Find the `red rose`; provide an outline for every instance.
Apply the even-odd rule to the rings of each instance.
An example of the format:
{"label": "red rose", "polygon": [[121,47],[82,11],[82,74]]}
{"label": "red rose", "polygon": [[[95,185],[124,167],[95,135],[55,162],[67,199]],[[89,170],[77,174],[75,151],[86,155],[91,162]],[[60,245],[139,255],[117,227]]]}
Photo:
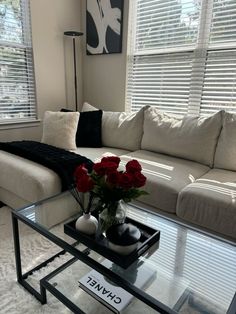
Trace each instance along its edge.
{"label": "red rose", "polygon": [[133,160],[129,161],[126,165],[126,170],[128,173],[132,173],[139,172],[143,169],[142,168],[138,161],[136,160]]}
{"label": "red rose", "polygon": [[92,179],[87,175],[85,175],[81,176],[81,177],[77,179],[76,184],[77,189],[79,192],[83,192],[84,193],[92,190],[94,186],[94,183]]}
{"label": "red rose", "polygon": [[120,173],[117,171],[113,171],[115,172],[112,172],[107,175],[107,180],[106,178],[107,183],[112,184],[110,185],[114,185],[118,184],[120,177]]}
{"label": "red rose", "polygon": [[118,167],[118,165],[116,163],[112,162],[99,162],[101,163],[96,163],[93,165],[93,169],[98,175],[102,176],[106,174],[108,174],[115,171]]}
{"label": "red rose", "polygon": [[113,162],[106,162],[104,163],[106,170],[106,174],[112,173],[113,172],[117,170],[118,166],[118,164]]}
{"label": "red rose", "polygon": [[132,187],[133,185],[133,178],[132,174],[128,173],[125,172],[125,173],[120,174],[120,177],[119,184],[121,188],[128,189]]}
{"label": "red rose", "polygon": [[117,164],[118,166],[120,162],[120,158],[116,156],[109,156],[107,157],[103,157],[101,161],[102,162],[113,162]]}
{"label": "red rose", "polygon": [[133,183],[134,187],[138,188],[144,186],[146,182],[146,178],[141,172],[137,172],[133,174]]}
{"label": "red rose", "polygon": [[88,170],[86,168],[84,164],[83,164],[79,166],[78,166],[75,171],[74,174],[74,175],[76,179],[84,175],[87,175],[88,174]]}

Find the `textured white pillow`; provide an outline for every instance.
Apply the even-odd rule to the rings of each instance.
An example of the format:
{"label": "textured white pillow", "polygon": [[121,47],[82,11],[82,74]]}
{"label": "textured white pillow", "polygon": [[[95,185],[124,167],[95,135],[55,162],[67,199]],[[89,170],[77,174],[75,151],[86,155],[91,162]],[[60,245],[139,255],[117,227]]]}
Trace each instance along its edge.
{"label": "textured white pillow", "polygon": [[41,142],[47,144],[68,150],[72,150],[76,149],[76,135],[79,118],[79,112],[56,112],[46,111],[44,115],[43,126],[43,134]]}
{"label": "textured white pillow", "polygon": [[165,113],[153,107],[151,107],[144,112],[144,133],[141,145],[142,150],[143,149],[191,160],[210,166],[212,166],[214,157],[215,150],[222,124],[222,112],[219,112],[209,117],[205,117],[189,116],[181,117]]}
{"label": "textured white pillow", "polygon": [[[115,112],[107,111],[103,111],[102,122],[102,145],[105,146],[124,149],[134,151],[140,149],[141,142],[143,133],[143,127],[144,111],[149,107],[147,106],[141,109],[137,113]],[[87,103],[84,103],[82,111],[86,111],[99,110]]]}
{"label": "textured white pillow", "polygon": [[215,168],[219,168],[236,171],[236,114],[233,114],[225,112],[224,114],[223,121],[223,125],[216,149],[214,165]]}

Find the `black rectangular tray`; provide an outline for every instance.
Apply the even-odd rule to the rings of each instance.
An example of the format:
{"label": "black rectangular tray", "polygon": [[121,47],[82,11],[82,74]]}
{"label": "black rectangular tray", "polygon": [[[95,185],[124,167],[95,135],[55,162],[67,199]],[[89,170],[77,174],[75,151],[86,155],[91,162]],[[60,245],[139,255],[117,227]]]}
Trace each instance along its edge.
{"label": "black rectangular tray", "polygon": [[64,225],[64,232],[68,235],[77,240],[85,245],[89,248],[95,251],[104,257],[115,263],[123,268],[127,268],[142,255],[158,242],[160,238],[160,231],[140,223],[132,219],[127,217],[125,220],[126,223],[129,223],[135,226],[139,229],[141,233],[141,237],[137,248],[128,255],[122,255],[112,250],[108,246],[108,242],[105,236],[104,236],[99,232],[95,235],[91,236],[79,231],[75,227],[76,219]]}

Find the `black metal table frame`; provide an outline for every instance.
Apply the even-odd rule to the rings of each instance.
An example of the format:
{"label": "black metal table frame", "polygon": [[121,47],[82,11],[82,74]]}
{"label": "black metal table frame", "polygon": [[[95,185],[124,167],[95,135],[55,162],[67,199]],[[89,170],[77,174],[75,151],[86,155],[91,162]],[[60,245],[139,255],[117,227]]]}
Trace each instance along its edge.
{"label": "black metal table frame", "polygon": [[[177,314],[176,311],[168,307],[154,298],[128,282],[99,263],[88,256],[90,249],[88,248],[83,251],[80,251],[74,247],[79,242],[75,242],[72,246],[39,225],[36,224],[22,215],[18,212],[12,210],[12,220],[15,255],[17,280],[25,289],[33,295],[43,304],[47,303],[46,290],[47,290],[74,313],[86,314],[69,300],[52,285],[48,282],[50,279],[73,263],[78,260],[82,261],[90,267],[96,270],[105,276],[143,302],[155,310],[162,314]],[[29,271],[23,274],[22,272],[20,243],[18,221],[19,220],[48,239],[55,244],[59,246],[62,250],[38,265]],[[74,257],[68,261],[46,276],[40,280],[40,292],[34,289],[26,280],[33,272],[38,270],[45,266],[59,256],[68,252]],[[235,314],[236,302],[236,293],[227,312],[227,314]],[[186,294],[180,301],[186,298]]]}
{"label": "black metal table frame", "polygon": [[[178,313],[133,285],[90,257],[87,250],[83,251],[80,251],[73,246],[48,231],[41,226],[35,223],[18,212],[12,210],[12,220],[15,254],[16,266],[17,282],[32,294],[43,304],[45,304],[47,300],[46,295],[46,288],[60,301],[75,313],[84,313],[80,308],[75,309],[72,302],[67,303],[68,300],[58,291],[49,286],[47,279],[51,276],[55,275],[55,271],[44,278],[40,282],[40,293],[36,290],[26,281],[27,277],[37,270],[45,266],[56,257],[67,252],[71,254],[75,259],[81,261],[93,269],[99,272],[134,296],[155,310],[162,314],[176,314]],[[27,225],[48,239],[55,244],[59,246],[63,250],[45,261],[24,274],[22,273],[20,244],[18,220]],[[67,267],[68,263],[66,263],[58,268],[58,272]]]}

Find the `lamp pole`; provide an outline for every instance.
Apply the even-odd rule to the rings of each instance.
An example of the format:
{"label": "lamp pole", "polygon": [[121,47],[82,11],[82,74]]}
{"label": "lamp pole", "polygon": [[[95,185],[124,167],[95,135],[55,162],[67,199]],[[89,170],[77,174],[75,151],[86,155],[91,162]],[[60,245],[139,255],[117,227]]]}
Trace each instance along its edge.
{"label": "lamp pole", "polygon": [[83,33],[82,32],[72,31],[65,31],[64,34],[65,36],[69,36],[72,37],[73,41],[73,54],[74,72],[74,85],[75,99],[75,103],[76,111],[78,111],[78,103],[77,86],[77,70],[76,53],[75,38],[83,35]]}

